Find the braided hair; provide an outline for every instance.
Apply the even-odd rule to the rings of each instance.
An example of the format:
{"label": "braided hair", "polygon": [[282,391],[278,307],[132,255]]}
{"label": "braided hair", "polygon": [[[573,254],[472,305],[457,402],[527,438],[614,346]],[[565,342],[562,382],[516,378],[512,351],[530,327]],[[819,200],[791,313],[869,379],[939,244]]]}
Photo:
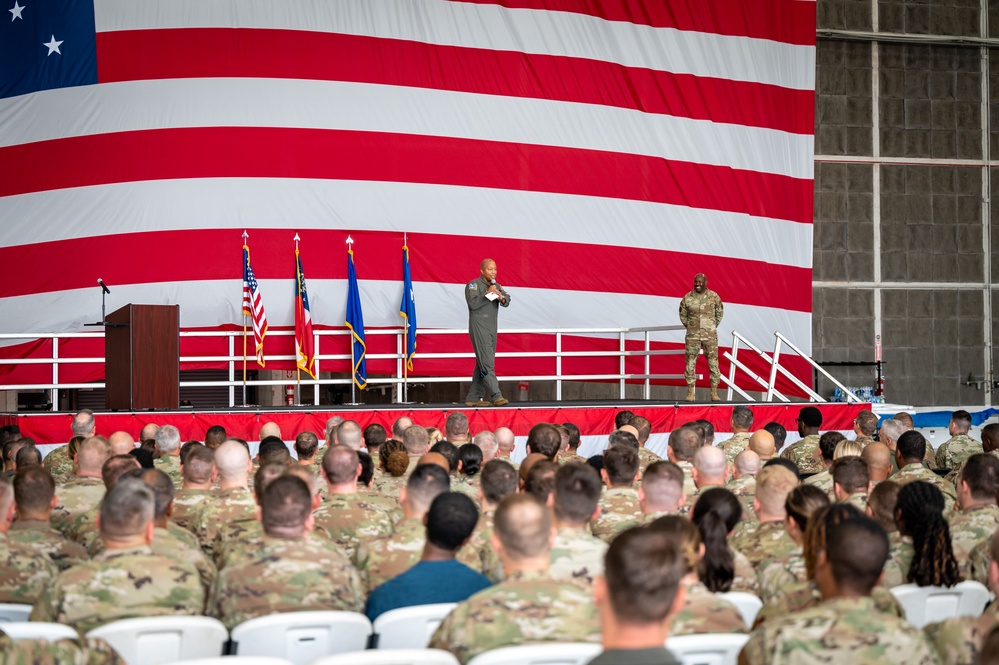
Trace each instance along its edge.
{"label": "braided hair", "polygon": [[716,487],[707,490],[699,497],[692,511],[691,518],[698,528],[705,550],[704,555],[698,564],[698,574],[701,582],[712,592],[727,592],[731,589],[735,574],[735,564],[733,555],[727,544],[727,536],[741,519],[742,507],[737,498],[727,489]]}
{"label": "braided hair", "polygon": [[826,550],[827,528],[853,518],[860,517],[861,513],[854,505],[847,503],[831,503],[814,511],[808,519],[804,536],[803,551],[806,567],[807,578],[814,581],[817,562],[819,553]]}
{"label": "braided hair", "polygon": [[914,481],[903,486],[899,492],[896,508],[896,521],[902,534],[912,536],[914,553],[908,574],[908,581],[919,586],[938,586],[951,587],[962,580],[952,548],[948,522],[943,515],[945,504],[943,493],[935,486],[925,481]]}

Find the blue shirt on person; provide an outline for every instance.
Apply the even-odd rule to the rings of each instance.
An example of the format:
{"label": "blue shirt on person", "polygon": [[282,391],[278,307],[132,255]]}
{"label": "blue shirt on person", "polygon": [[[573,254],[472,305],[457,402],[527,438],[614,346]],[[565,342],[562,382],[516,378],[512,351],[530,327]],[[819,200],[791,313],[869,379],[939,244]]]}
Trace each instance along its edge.
{"label": "blue shirt on person", "polygon": [[438,603],[461,602],[481,590],[491,586],[491,582],[483,575],[454,559],[440,561],[421,561],[407,571],[384,583],[372,591],[367,601],[366,614],[372,622],[380,615],[391,610],[406,607]]}

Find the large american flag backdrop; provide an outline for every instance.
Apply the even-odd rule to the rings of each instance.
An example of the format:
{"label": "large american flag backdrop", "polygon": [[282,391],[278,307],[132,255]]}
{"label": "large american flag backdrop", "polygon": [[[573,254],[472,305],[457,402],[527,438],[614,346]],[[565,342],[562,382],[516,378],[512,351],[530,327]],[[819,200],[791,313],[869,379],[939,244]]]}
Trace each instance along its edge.
{"label": "large american flag backdrop", "polygon": [[[367,328],[400,325],[403,232],[407,234],[421,327],[462,328],[468,324],[462,289],[486,255],[498,261],[499,281],[516,296],[500,318],[504,329],[565,329],[676,324],[678,302],[701,271],[727,304],[719,339],[728,347],[733,329],[768,347],[779,330],[810,352],[815,3],[801,0],[148,0],[5,0],[0,15],[0,225],[0,332],[55,333],[80,330],[100,312],[99,276],[112,288],[109,311],[127,303],[179,303],[183,329],[241,328],[242,233],[245,229],[272,331],[294,325],[295,232],[310,270],[310,299],[317,328],[343,326],[347,292],[346,236],[352,236]],[[471,349],[467,339],[420,336],[414,375],[466,374],[475,361],[419,358],[421,353]],[[267,336],[268,368],[293,368],[294,339]],[[500,350],[552,350],[551,335],[525,334],[502,336]],[[500,373],[554,373],[554,360],[499,360]],[[24,365],[0,369],[0,383],[44,380],[50,369]],[[617,372],[617,360],[566,359],[564,371]],[[5,347],[7,356],[48,355],[51,342],[38,340]],[[84,364],[63,367],[62,380],[98,380],[102,367]],[[225,353],[221,341],[183,339],[182,353]],[[616,348],[617,340],[579,337],[567,340],[566,349]],[[100,342],[62,344],[59,355],[101,355]],[[682,356],[655,357],[653,372],[682,373]],[[395,350],[395,339],[370,336],[369,355]],[[656,348],[680,348],[680,332],[656,335]],[[369,376],[394,372],[395,361],[369,360]],[[326,360],[320,370],[348,372],[350,363]],[[322,347],[322,353],[350,353],[345,336],[341,348]]]}

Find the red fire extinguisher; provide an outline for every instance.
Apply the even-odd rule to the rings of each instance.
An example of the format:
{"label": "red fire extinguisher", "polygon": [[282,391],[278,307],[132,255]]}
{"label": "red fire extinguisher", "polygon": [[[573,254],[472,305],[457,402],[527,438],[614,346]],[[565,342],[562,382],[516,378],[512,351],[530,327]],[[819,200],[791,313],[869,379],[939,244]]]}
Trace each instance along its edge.
{"label": "red fire extinguisher", "polygon": [[288,384],[286,387],[286,403],[289,407],[294,405],[295,392],[294,385]]}

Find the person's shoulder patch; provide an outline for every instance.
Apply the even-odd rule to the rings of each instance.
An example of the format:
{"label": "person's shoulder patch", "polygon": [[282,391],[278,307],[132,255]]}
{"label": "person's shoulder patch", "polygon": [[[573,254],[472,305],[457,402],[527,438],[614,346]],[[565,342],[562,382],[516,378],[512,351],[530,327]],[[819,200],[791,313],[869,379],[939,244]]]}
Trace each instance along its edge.
{"label": "person's shoulder patch", "polygon": [[477,283],[473,281],[474,282],[469,283],[468,286],[469,290],[477,290]]}

